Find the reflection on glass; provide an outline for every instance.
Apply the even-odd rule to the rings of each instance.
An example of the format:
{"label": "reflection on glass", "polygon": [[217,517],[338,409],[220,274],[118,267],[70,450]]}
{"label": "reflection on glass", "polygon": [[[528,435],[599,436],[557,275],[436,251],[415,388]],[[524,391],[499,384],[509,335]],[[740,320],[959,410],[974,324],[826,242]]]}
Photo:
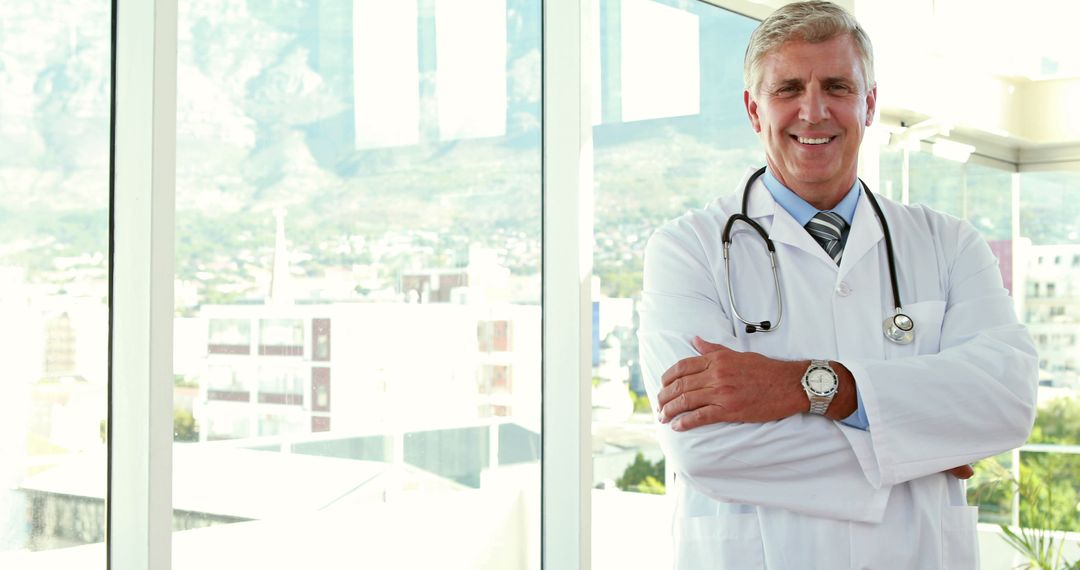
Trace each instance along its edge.
{"label": "reflection on glass", "polygon": [[987,241],[1011,240],[1011,207],[1012,173],[967,162],[960,162],[921,152],[911,152],[910,157],[910,203],[926,205],[938,211],[969,220]]}
{"label": "reflection on glass", "polygon": [[619,45],[621,63],[621,102],[622,122],[694,115],[700,114],[701,86],[700,16],[684,9],[649,0],[622,0],[620,10]]}
{"label": "reflection on glass", "polygon": [[105,524],[108,309],[109,92],[111,14],[108,2],[10,0],[0,4],[0,171],[0,191],[6,192],[0,211],[0,341],[4,358],[0,412],[0,568],[105,568],[104,531]]}
{"label": "reflection on glass", "polygon": [[223,541],[244,554],[243,567],[306,568],[348,559],[357,567],[440,567],[447,556],[466,567],[539,568],[540,246],[540,9],[537,0],[482,0],[463,7],[447,0],[359,1],[347,2],[181,2],[179,8],[176,309],[177,428],[173,482],[176,529],[174,540],[175,569],[219,565]]}
{"label": "reflection on glass", "polygon": [[624,537],[654,532],[660,537],[670,534],[668,504],[654,497],[665,492],[665,463],[654,436],[655,425],[638,366],[635,303],[640,298],[643,249],[653,230],[689,208],[700,207],[720,195],[733,191],[746,169],[764,164],[758,141],[745,116],[742,100],[742,53],[756,22],[700,2],[639,0],[596,0],[598,83],[594,86],[595,216],[593,331],[593,487],[605,490],[593,493],[593,566],[597,568],[668,566],[671,562],[661,543],[647,549],[627,548]]}

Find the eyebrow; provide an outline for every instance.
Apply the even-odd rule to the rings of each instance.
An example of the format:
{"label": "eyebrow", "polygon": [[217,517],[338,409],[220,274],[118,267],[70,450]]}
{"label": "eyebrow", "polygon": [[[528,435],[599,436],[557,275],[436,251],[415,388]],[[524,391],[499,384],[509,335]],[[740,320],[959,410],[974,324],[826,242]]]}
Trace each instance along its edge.
{"label": "eyebrow", "polygon": [[[798,78],[789,78],[772,83],[768,87],[770,92],[774,92],[786,87],[801,88],[805,87],[805,80]],[[844,76],[831,76],[824,78],[821,82],[822,85],[854,85],[855,81],[852,78]]]}
{"label": "eyebrow", "polygon": [[836,76],[834,77],[828,77],[824,79],[822,83],[826,85],[845,84],[853,84],[855,83],[853,79],[848,77],[840,76]]}
{"label": "eyebrow", "polygon": [[776,91],[781,89],[785,87],[794,87],[799,88],[803,87],[805,83],[802,79],[794,78],[790,78],[770,84],[768,89],[771,91]]}

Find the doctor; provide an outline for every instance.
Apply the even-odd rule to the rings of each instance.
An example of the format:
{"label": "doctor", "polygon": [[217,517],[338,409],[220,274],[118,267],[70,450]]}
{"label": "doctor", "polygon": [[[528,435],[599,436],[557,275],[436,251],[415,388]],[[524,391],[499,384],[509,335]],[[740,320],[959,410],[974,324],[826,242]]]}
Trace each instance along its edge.
{"label": "doctor", "polygon": [[[871,43],[851,15],[831,3],[814,1],[782,6],[754,32],[746,55],[744,100],[750,122],[766,149],[767,169],[733,194],[660,227],[647,244],[639,335],[647,389],[660,420],[660,443],[674,472],[676,568],[685,569],[975,569],[978,565],[975,507],[967,507],[962,479],[972,475],[968,464],[1024,444],[1034,420],[1037,360],[1030,337],[1018,322],[991,250],[968,223],[917,205],[906,206],[878,197],[884,225],[856,174],[859,145],[873,118],[876,100]],[[896,314],[889,266],[894,266],[896,289],[914,329],[906,345],[885,337],[882,322]],[[732,223],[729,267],[725,267],[722,232],[728,219],[743,210],[775,243],[776,279],[762,237],[747,222]],[[752,333],[745,323],[771,322]]]}

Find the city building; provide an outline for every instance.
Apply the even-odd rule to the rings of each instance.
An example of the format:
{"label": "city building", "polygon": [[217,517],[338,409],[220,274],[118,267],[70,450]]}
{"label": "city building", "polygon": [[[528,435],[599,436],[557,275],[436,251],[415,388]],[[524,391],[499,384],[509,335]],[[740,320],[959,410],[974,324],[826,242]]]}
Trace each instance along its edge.
{"label": "city building", "polygon": [[1058,245],[1033,245],[1026,248],[1028,257],[1024,306],[1024,317],[1039,353],[1040,381],[1041,386],[1080,389],[1080,350],[1076,341],[1080,336],[1080,245],[1074,244]]}

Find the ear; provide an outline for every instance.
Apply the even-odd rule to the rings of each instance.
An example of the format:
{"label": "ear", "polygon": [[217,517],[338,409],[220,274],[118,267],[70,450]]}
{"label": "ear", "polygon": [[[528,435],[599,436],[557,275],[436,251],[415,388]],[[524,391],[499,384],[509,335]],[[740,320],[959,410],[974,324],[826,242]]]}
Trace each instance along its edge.
{"label": "ear", "polygon": [[757,133],[761,133],[761,128],[760,119],[758,113],[758,105],[756,101],[754,101],[750,92],[747,89],[744,93],[744,104],[753,129]]}
{"label": "ear", "polygon": [[871,126],[873,121],[876,109],[876,83],[873,88],[868,91],[866,98],[867,111],[866,122],[867,127]]}

